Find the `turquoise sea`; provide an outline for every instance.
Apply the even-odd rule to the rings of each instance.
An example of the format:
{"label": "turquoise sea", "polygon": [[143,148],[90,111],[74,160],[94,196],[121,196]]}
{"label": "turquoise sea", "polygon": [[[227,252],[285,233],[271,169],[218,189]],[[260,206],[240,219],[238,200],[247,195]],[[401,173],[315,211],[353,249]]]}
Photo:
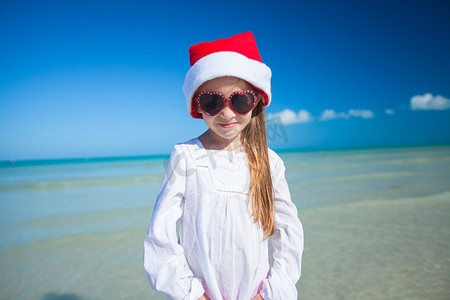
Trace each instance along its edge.
{"label": "turquoise sea", "polygon": [[[421,147],[335,151],[279,152],[286,165],[286,175],[293,200],[299,210],[299,215],[305,229],[305,247],[302,278],[297,285],[300,299],[449,299],[450,289],[450,146]],[[0,299],[165,299],[165,296],[151,290],[142,267],[142,245],[168,157],[148,157],[0,162]]]}

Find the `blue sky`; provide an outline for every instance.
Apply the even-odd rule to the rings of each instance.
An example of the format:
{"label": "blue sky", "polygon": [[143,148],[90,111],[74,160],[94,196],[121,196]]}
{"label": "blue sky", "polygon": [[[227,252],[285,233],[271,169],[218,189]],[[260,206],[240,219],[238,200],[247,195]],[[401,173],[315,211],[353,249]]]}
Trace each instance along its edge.
{"label": "blue sky", "polygon": [[298,148],[310,149],[433,144],[450,143],[450,1],[292,1],[288,2],[260,1],[251,2],[233,1],[222,2],[152,1],[0,1],[0,160],[164,154],[169,153],[174,144],[199,135],[207,129],[203,121],[190,118],[187,114],[182,85],[189,66],[188,47],[193,44],[217,39],[248,31],[254,32],[262,59],[272,70],[273,103],[267,108],[271,120],[268,124],[270,146],[275,149]]}

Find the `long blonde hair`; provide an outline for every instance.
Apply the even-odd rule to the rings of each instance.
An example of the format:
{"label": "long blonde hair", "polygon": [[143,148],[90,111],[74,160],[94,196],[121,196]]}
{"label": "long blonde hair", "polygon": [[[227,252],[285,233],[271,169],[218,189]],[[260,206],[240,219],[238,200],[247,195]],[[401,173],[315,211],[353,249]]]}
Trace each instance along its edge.
{"label": "long blonde hair", "polygon": [[265,113],[263,99],[257,105],[252,112],[252,117],[248,125],[241,131],[241,142],[248,157],[250,173],[250,197],[253,209],[252,214],[255,223],[259,221],[264,232],[264,240],[273,235],[275,226],[274,215],[274,199],[273,188],[270,169],[267,138],[265,124]]}

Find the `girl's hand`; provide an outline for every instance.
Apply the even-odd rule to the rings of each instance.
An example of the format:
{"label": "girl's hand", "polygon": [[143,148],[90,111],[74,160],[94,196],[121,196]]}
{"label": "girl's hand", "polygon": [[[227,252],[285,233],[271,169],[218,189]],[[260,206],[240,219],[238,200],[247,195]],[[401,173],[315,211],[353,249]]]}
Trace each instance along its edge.
{"label": "girl's hand", "polygon": [[200,300],[210,300],[210,298],[205,294],[203,294],[201,298],[197,299]]}
{"label": "girl's hand", "polygon": [[252,300],[264,300],[260,294],[259,292]]}

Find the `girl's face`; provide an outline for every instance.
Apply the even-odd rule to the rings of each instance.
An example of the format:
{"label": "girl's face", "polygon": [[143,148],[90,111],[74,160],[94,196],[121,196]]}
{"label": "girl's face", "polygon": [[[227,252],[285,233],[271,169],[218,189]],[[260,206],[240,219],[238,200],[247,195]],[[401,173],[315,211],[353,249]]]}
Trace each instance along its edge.
{"label": "girl's face", "polygon": [[[215,135],[217,139],[233,140],[240,137],[241,131],[247,126],[251,119],[252,111],[244,115],[238,114],[231,109],[228,102],[224,107],[217,115],[211,116],[208,115],[203,112],[200,107],[197,107],[197,111],[202,114],[203,119],[209,128]],[[196,94],[203,92],[220,92],[225,98],[229,98],[232,93],[239,91],[254,90],[246,81],[233,77],[219,77],[204,83],[199,89]],[[259,99],[262,96],[258,96]]]}

